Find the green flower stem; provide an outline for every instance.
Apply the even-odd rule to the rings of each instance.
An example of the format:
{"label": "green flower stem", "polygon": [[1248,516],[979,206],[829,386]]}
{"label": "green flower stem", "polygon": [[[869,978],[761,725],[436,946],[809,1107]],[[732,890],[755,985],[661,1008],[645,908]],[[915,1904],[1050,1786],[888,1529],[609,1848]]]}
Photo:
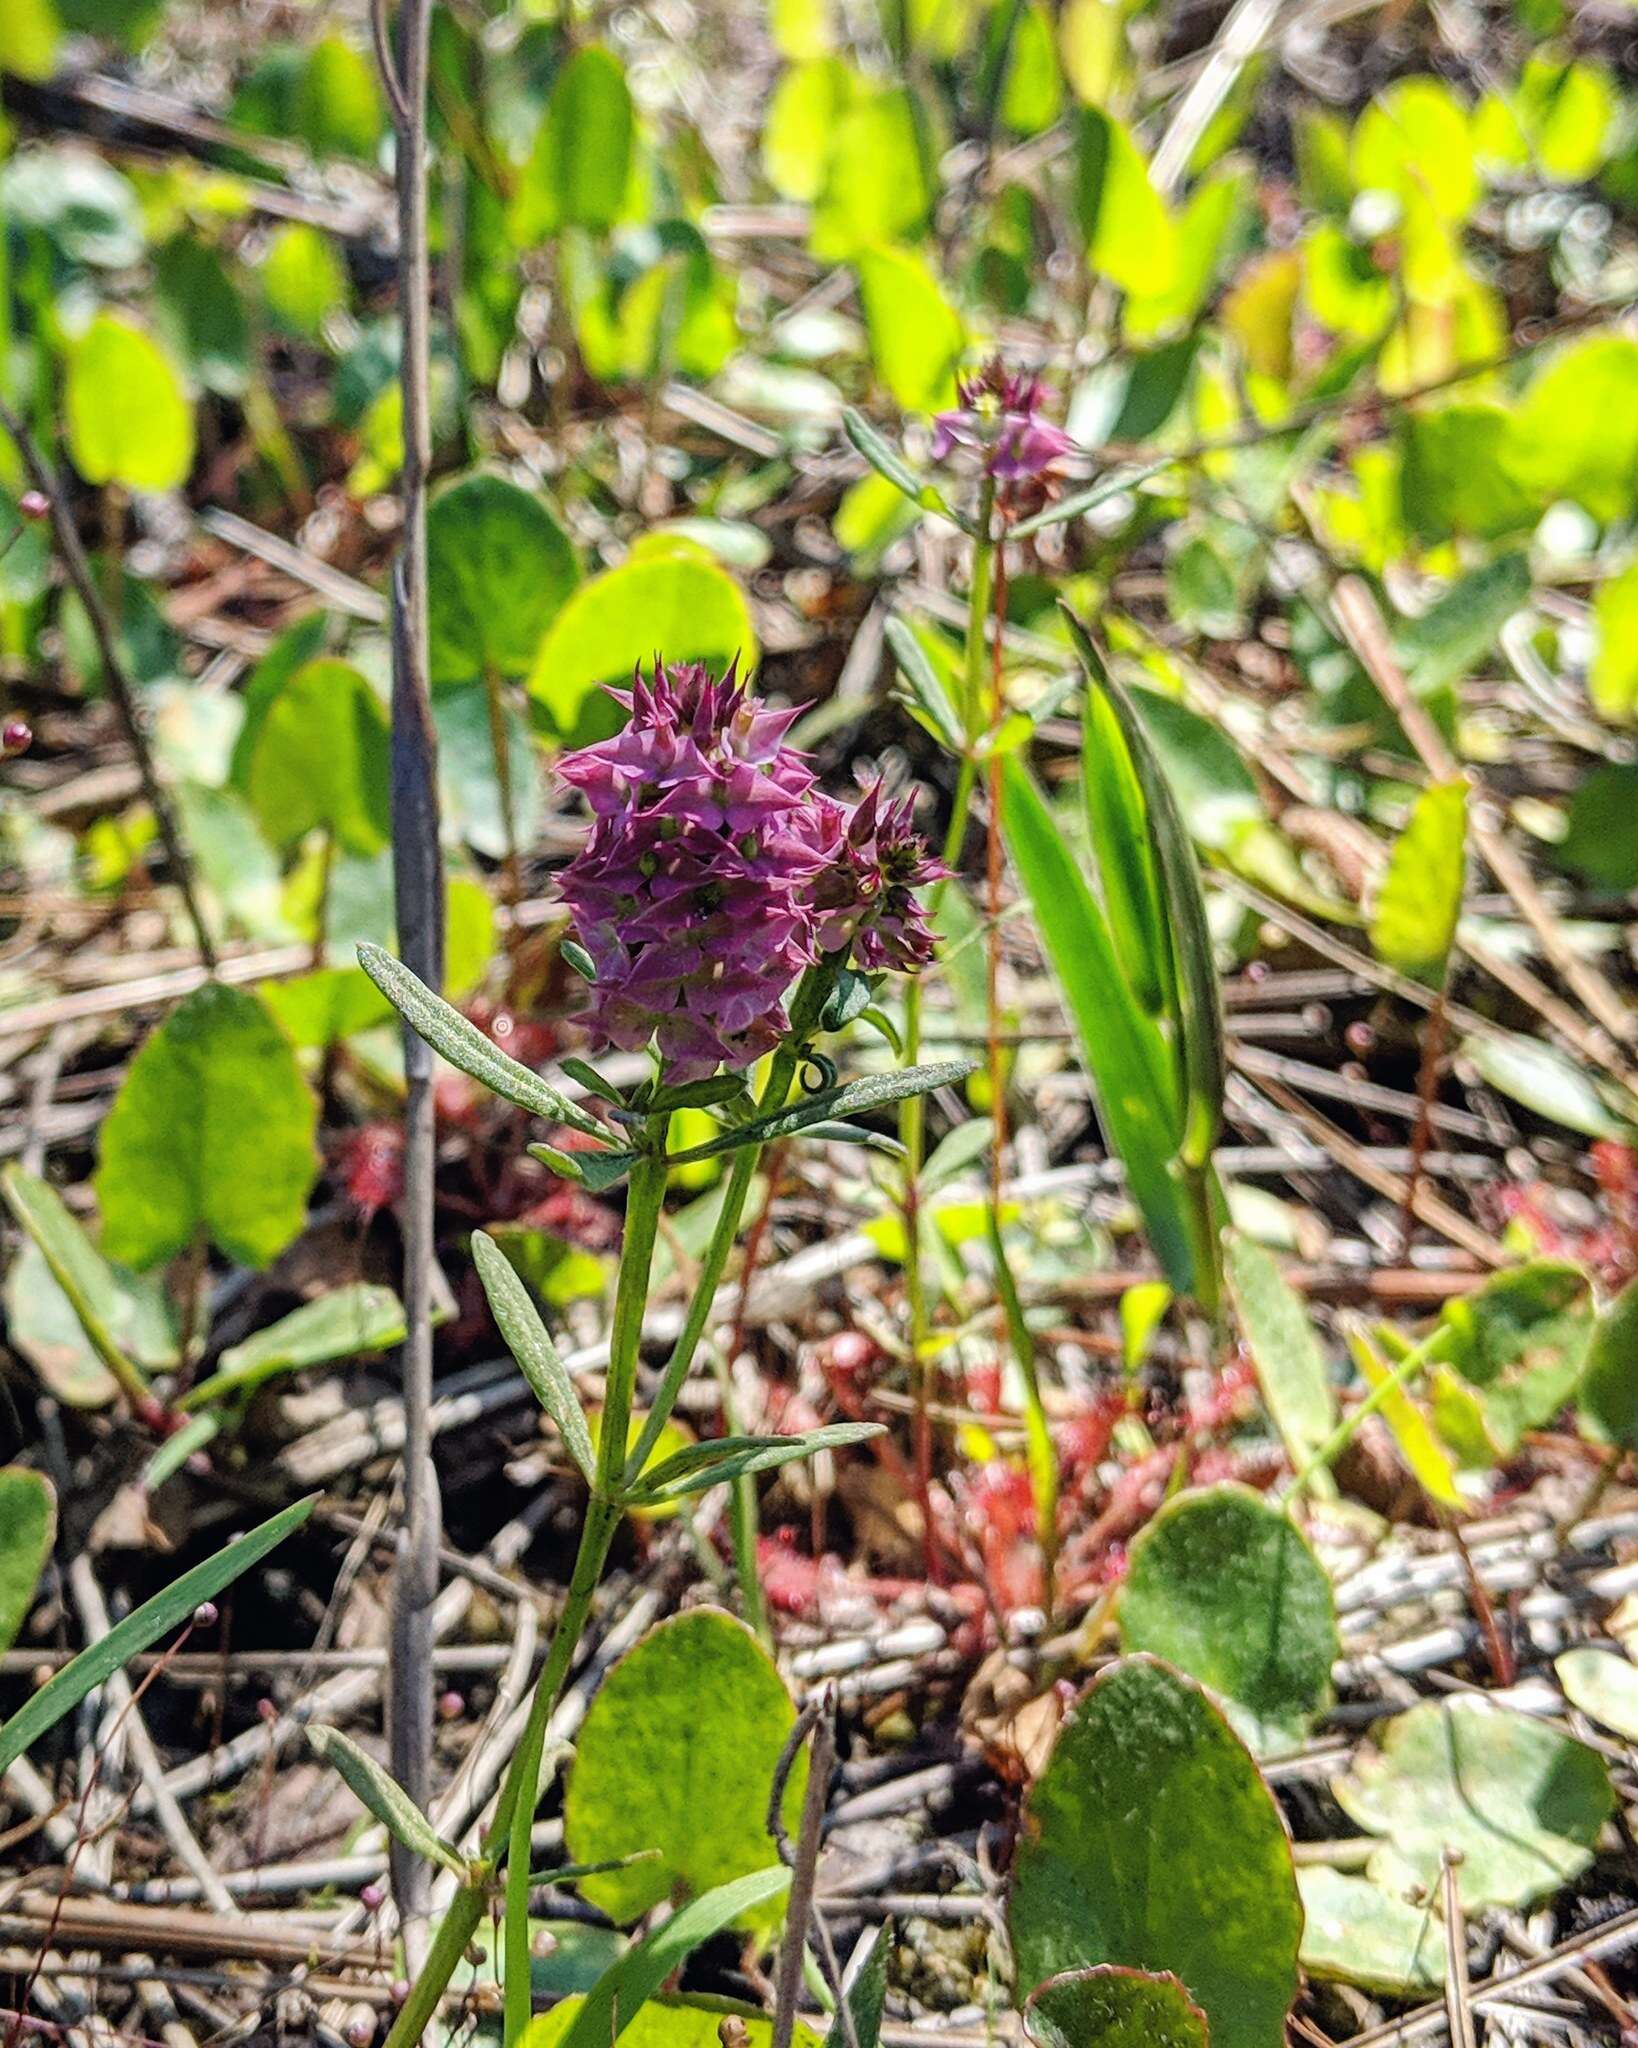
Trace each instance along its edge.
{"label": "green flower stem", "polygon": [[[933,1552],[929,1499],[930,1480],[929,1367],[924,1356],[931,1327],[922,1270],[920,1178],[925,1158],[925,1102],[918,1094],[900,1105],[898,1137],[904,1153],[901,1207],[911,1370],[916,1407],[913,1425],[915,1461],[929,1567]],[[964,655],[962,724],[965,740],[943,852],[943,865],[953,873],[964,843],[977,776],[977,750],[983,724],[985,621],[989,606],[994,562],[993,523],[995,485],[986,477],[980,501]],[[904,1060],[914,1066],[920,1059],[922,1006],[920,978],[911,978],[905,997]],[[942,879],[928,895],[928,916],[935,924],[946,884]]]}
{"label": "green flower stem", "polygon": [[1428,1338],[1408,1353],[1333,1430],[1331,1434],[1294,1477],[1281,1502],[1282,1508],[1288,1513],[1294,1510],[1306,1488],[1317,1474],[1329,1468],[1347,1447],[1367,1419],[1418,1376],[1431,1361],[1433,1338]]}
{"label": "green flower stem", "polygon": [[667,1117],[650,1120],[644,1152],[631,1172],[610,1343],[610,1352],[592,1495],[565,1607],[516,1758],[517,1783],[507,1833],[504,1951],[504,2043],[515,2048],[532,2016],[528,1920],[530,1841],[547,1722],[620,1516],[619,1497],[624,1488],[625,1457],[652,1261],[667,1180],[663,1149]]}
{"label": "green flower stem", "polygon": [[[715,1296],[737,1237],[747,1198],[763,1148],[753,1144],[735,1152],[713,1234],[704,1256],[692,1300],[638,1439],[626,1460],[624,1482],[631,1484],[641,1474],[674,1407],[708,1323]],[[797,1073],[800,1046],[816,1027],[835,981],[834,969],[824,962],[805,973],[791,1007],[792,1026],[789,1041],[774,1054],[757,1107],[757,1115],[768,1115],[784,1107]]]}

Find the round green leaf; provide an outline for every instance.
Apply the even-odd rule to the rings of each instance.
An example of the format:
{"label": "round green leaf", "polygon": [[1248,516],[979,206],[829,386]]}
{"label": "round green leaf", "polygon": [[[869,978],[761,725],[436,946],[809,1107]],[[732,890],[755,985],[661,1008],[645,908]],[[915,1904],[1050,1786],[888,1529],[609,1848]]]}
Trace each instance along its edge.
{"label": "round green leaf", "polygon": [[207,1237],[228,1257],[255,1268],[269,1265],[300,1231],[319,1164],[315,1142],[317,1106],[290,1046],[261,1002],[246,991],[211,983],[187,997],[137,1052],[103,1128],[96,1188],[104,1219],[103,1249],[108,1256],[141,1271]]}
{"label": "round green leaf", "polygon": [[1638,499],[1638,341],[1617,333],[1603,333],[1569,344],[1534,376],[1515,418],[1513,469],[1543,502],[1559,497],[1571,498],[1600,522],[1629,518]]}
{"label": "round green leaf", "polygon": [[348,302],[348,279],[342,260],[328,239],[306,223],[295,222],[284,225],[271,236],[261,267],[261,286],[267,310],[277,325],[308,340],[319,340],[325,319]]}
{"label": "round green leaf", "polygon": [[1632,1281],[1598,1317],[1588,1349],[1578,1397],[1584,1414],[1608,1441],[1629,1450],[1638,1449],[1638,1281]]}
{"label": "round green leaf", "polygon": [[195,450],[192,408],[167,357],[145,332],[121,316],[103,312],[93,320],[69,351],[64,400],[69,452],[81,475],[92,484],[116,483],[133,490],[162,491],[179,487],[189,475]]}
{"label": "round green leaf", "polygon": [[581,586],[561,609],[542,644],[529,677],[528,690],[555,735],[575,745],[613,733],[623,722],[623,710],[597,693],[600,684],[629,685],[634,669],[662,652],[670,662],[698,660],[720,667],[737,656],[743,670],[756,662],[758,646],[748,607],[733,577],[698,549],[675,540],[635,550],[625,563]]}
{"label": "round green leaf", "polygon": [[1442,982],[1460,916],[1466,869],[1467,782],[1459,778],[1428,787],[1419,795],[1394,846],[1376,898],[1370,926],[1371,943],[1380,957],[1398,970],[1437,988]]}
{"label": "round green leaf", "polygon": [[[572,1861],[589,1864],[658,1848],[659,1858],[581,1881],[582,1894],[617,1921],[630,1922],[662,1900],[681,1902],[779,1861],[765,1822],[775,1766],[794,1720],[794,1707],[772,1662],[748,1629],[719,1609],[697,1609],[659,1624],[618,1663],[594,1699],[581,1731],[564,1804],[565,1841]],[[786,1790],[786,1826],[798,1823],[806,1770],[800,1758]]]}
{"label": "round green leaf", "polygon": [[[772,2048],[772,2020],[763,2012],[727,1999],[661,1996],[646,2001],[621,2028],[621,2048],[720,2048],[724,2019],[731,2017],[743,2022],[745,2048]],[[574,1994],[559,2001],[531,2022],[522,2048],[556,2048],[566,2038],[586,1999]],[[793,2033],[793,2048],[820,2048],[820,2037],[798,2021]]]}
{"label": "round green leaf", "polygon": [[288,117],[291,126],[316,154],[342,154],[367,159],[373,157],[384,130],[385,116],[372,65],[362,52],[337,36],[326,36],[312,45],[293,80]]}
{"label": "round green leaf", "polygon": [[1273,1799],[1243,1745],[1198,1686],[1153,1658],[1124,1658],[1092,1682],[1064,1724],[1047,1765],[1027,1797],[1008,1915],[1020,1986],[1031,1988],[1054,1975],[1103,1963],[1177,1976],[1208,2019],[1212,2048],[1283,2048],[1285,2016],[1297,1991],[1296,1957],[1301,1923],[1289,1842]]}
{"label": "round green leaf", "polygon": [[554,85],[546,116],[513,206],[511,221],[514,237],[523,245],[540,239],[567,225],[606,231],[620,218],[631,170],[635,128],[633,105],[621,62],[609,49],[590,43],[577,50],[565,64]]}
{"label": "round green leaf", "polygon": [[1340,1651],[1330,1581],[1290,1519],[1248,1487],[1228,1484],[1174,1498],[1134,1541],[1120,1603],[1122,1648],[1153,1653],[1213,1690],[1242,1736],[1259,1752],[1296,1747],[1331,1696],[1330,1669]]}
{"label": "round green leaf", "polygon": [[[4,1294],[8,1338],[55,1397],[70,1406],[91,1411],[108,1405],[117,1395],[117,1384],[96,1351],[39,1246],[29,1239],[20,1246],[6,1278]],[[178,1349],[173,1313],[160,1275],[135,1275],[94,1256],[76,1276],[91,1306],[122,1351],[150,1373],[171,1369],[177,1363]]]}
{"label": "round green leaf", "polygon": [[1429,203],[1443,220],[1462,221],[1480,198],[1481,185],[1474,163],[1467,115],[1448,84],[1429,75],[1402,79],[1382,92],[1363,113],[1352,140],[1352,171],[1357,186],[1389,192],[1408,203]]}
{"label": "round green leaf", "polygon": [[1467,1695],[1419,1704],[1378,1730],[1376,1746],[1361,1753],[1351,1771],[1332,1782],[1333,1797],[1360,1827],[1382,1839],[1367,1874],[1399,1892],[1418,1884],[1431,1892],[1440,1880],[1444,1850],[1460,1852],[1459,1887],[1464,1906],[1471,1911],[1487,1905],[1523,1906],[1576,1879],[1592,1860],[1593,1844],[1616,1804],[1605,1763],[1593,1750],[1534,1719],[1498,1707],[1483,1697]]}
{"label": "round green leaf", "polygon": [[579,581],[578,563],[567,536],[539,497],[500,477],[474,473],[438,493],[429,510],[427,535],[431,681],[435,687],[475,681],[490,671],[505,678],[527,675],[545,632]]}
{"label": "round green leaf", "polygon": [[365,675],[344,661],[320,656],[293,670],[260,712],[254,736],[235,764],[243,768],[245,794],[267,839],[276,847],[290,847],[316,828],[328,829],[347,852],[368,856],[385,845],[389,834],[389,734],[387,714]]}
{"label": "round green leaf", "polygon": [[1555,1661],[1554,1670],[1569,1702],[1598,1723],[1630,1741],[1638,1741],[1638,1668],[1624,1655],[1591,1647],[1580,1647],[1563,1653]]}
{"label": "round green leaf", "polygon": [[1175,1976],[1101,1965],[1052,1977],[1032,1991],[1023,2010],[1025,2032],[1038,2048],[1208,2048],[1207,2020]]}
{"label": "round green leaf", "polygon": [[10,1647],[32,1603],[39,1577],[51,1549],[55,1527],[55,1495],[49,1482],[38,1473],[15,1465],[0,1469],[0,1653]]}
{"label": "round green leaf", "polygon": [[1384,1996],[1409,1998],[1438,1989],[1444,1978],[1445,1955],[1443,1927],[1429,1905],[1416,1906],[1367,1879],[1312,1865],[1297,1872],[1305,1920],[1300,1960],[1310,1976],[1351,1983]]}

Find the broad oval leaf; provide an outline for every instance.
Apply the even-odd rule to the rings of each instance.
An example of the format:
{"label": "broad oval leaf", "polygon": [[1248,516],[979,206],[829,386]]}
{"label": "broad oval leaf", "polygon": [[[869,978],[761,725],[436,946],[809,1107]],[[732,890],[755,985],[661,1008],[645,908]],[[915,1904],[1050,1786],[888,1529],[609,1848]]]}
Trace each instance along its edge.
{"label": "broad oval leaf", "polygon": [[1134,1540],[1119,1609],[1122,1647],[1160,1656],[1219,1696],[1230,1719],[1255,1752],[1295,1749],[1331,1698],[1331,1669],[1341,1650],[1329,1579],[1289,1517],[1246,1486],[1226,1484],[1174,1497]]}
{"label": "broad oval leaf", "polygon": [[1106,1965],[1060,1974],[1037,1986],[1028,1996],[1022,2011],[1025,2034],[1040,2048],[1208,2048],[1206,2017],[1175,1976]]}
{"label": "broad oval leaf", "polygon": [[1461,1050],[1489,1084],[1533,1112],[1588,1136],[1630,1145],[1638,1142],[1638,1102],[1608,1086],[1582,1065],[1541,1040],[1509,1034],[1476,1033],[1463,1041]]}
{"label": "broad oval leaf", "polygon": [[1638,1450],[1638,1280],[1633,1280],[1599,1313],[1588,1348],[1579,1391],[1580,1406],[1585,1416],[1608,1441],[1627,1450]]}
{"label": "broad oval leaf", "polygon": [[1246,1749],[1199,1688],[1154,1658],[1125,1657],[1092,1682],[1065,1721],[1043,1773],[1027,1795],[1007,1915],[1021,1985],[1032,1986],[1063,1972],[1103,1963],[1177,1976],[1207,2018],[1212,2048],[1283,2048],[1285,2018],[1296,1993],[1301,1918],[1289,1844],[1278,1809]]}
{"label": "broad oval leaf", "polygon": [[1434,1992],[1445,1980],[1445,1940],[1443,1926],[1430,1903],[1419,1906],[1369,1880],[1319,1865],[1298,1869],[1298,1884],[1305,1915],[1300,1962],[1311,1976],[1351,1983],[1386,1997],[1409,1998]]}
{"label": "broad oval leaf", "polygon": [[51,1483],[40,1474],[20,1466],[0,1467],[0,1653],[10,1648],[34,1600],[38,1580],[51,1550],[56,1524],[56,1502]]}
{"label": "broad oval leaf", "polygon": [[300,1500],[226,1546],[121,1620],[102,1638],[62,1667],[10,1720],[0,1725],[0,1774],[124,1663],[188,1620],[202,1602],[210,1600],[306,1522],[318,1500],[316,1495]]}
{"label": "broad oval leaf", "polygon": [[1522,1907],[1572,1881],[1590,1866],[1597,1836],[1617,1805],[1606,1766],[1595,1751],[1537,1720],[1503,1708],[1482,1696],[1462,1695],[1448,1700],[1423,1702],[1379,1727],[1350,1770],[1332,1783],[1332,1793],[1349,1817],[1380,1841],[1367,1873],[1393,1889],[1437,1890],[1446,1848],[1462,1854],[1458,1880],[1463,1905],[1472,1912],[1488,1905]]}
{"label": "broad oval leaf", "polygon": [[730,1881],[680,1907],[614,1963],[586,1996],[567,2032],[559,2038],[559,2048],[610,2048],[694,1949],[725,1928],[753,1920],[766,1925],[790,1884],[790,1872],[781,1864]]}
{"label": "broad oval leaf", "polygon": [[132,490],[161,492],[181,486],[191,470],[195,446],[192,408],[166,355],[149,335],[123,316],[105,312],[96,316],[70,349],[63,400],[68,448],[77,469],[90,484],[116,483]]}
{"label": "broad oval leaf", "polygon": [[965,344],[964,326],[923,257],[910,248],[881,246],[864,250],[855,258],[866,328],[877,378],[896,404],[905,411],[928,412],[955,400],[955,376]]}
{"label": "broad oval leaf", "polygon": [[[720,2048],[723,2032],[730,2019],[741,2023],[743,2034],[736,2027],[733,2038],[747,2048],[772,2048],[773,2023],[768,2014],[723,1998],[696,1999],[664,1993],[646,2000],[618,2030],[627,2048]],[[523,2038],[522,2048],[561,2048],[586,2006],[585,1993],[561,1998],[550,2009],[535,2016]],[[820,2048],[821,2037],[798,2020],[793,2029],[792,2048]]]}
{"label": "broad oval leaf", "polygon": [[1567,1700],[1590,1718],[1629,1741],[1638,1741],[1638,1669],[1627,1655],[1584,1645],[1563,1653],[1555,1661],[1554,1670]]}
{"label": "broad oval leaf", "polygon": [[[777,1864],[777,1850],[765,1824],[773,1774],[796,1714],[783,1682],[763,1648],[743,1625],[720,1609],[697,1609],[661,1623],[619,1661],[594,1698],[579,1735],[564,1804],[565,1843],[576,1861],[600,1861],[657,1847],[660,1859],[584,1881],[581,1892],[617,1921],[629,1922],[663,1899],[700,1898],[720,1885]],[[795,1827],[805,1784],[805,1764],[799,1759],[785,1794],[786,1824]]]}
{"label": "broad oval leaf", "polygon": [[441,490],[429,506],[427,526],[430,678],[434,688],[478,680],[489,674],[512,679],[527,675],[547,629],[579,582],[579,566],[569,538],[539,496],[499,476],[479,473],[461,479]]}
{"label": "broad oval leaf", "polygon": [[289,848],[314,830],[326,830],[345,851],[366,857],[381,850],[389,836],[389,730],[386,709],[362,672],[342,660],[320,656],[297,667],[259,708],[254,733],[234,756],[242,787],[266,839],[277,848]]}
{"label": "broad oval leaf", "polygon": [[301,1230],[319,1165],[316,1144],[317,1104],[290,1046],[259,999],[246,991],[211,983],[189,995],[139,1049],[103,1127],[95,1184],[104,1219],[103,1247],[109,1256],[140,1271],[206,1238],[230,1258],[258,1269],[271,1263]]}
{"label": "broad oval leaf", "polygon": [[579,587],[557,615],[540,648],[529,678],[529,692],[554,735],[575,746],[613,733],[625,721],[622,708],[600,692],[601,685],[627,686],[637,665],[651,662],[659,648],[671,662],[698,660],[720,668],[737,658],[744,669],[756,662],[758,645],[749,610],[737,583],[719,564],[688,544],[673,542],[654,546]]}
{"label": "broad oval leaf", "polygon": [[512,211],[513,232],[521,242],[537,241],[567,225],[605,231],[620,218],[631,168],[635,122],[631,96],[619,58],[602,46],[587,43],[575,52],[562,67],[553,88],[546,117]]}

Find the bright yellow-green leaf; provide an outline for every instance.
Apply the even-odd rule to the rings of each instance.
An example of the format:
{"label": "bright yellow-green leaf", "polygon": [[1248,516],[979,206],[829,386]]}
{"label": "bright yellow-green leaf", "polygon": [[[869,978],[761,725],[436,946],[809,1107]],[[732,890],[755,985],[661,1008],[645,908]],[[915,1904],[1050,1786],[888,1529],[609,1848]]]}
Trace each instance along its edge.
{"label": "bright yellow-green leaf", "polygon": [[836,123],[824,185],[812,215],[811,238],[814,254],[824,261],[847,261],[864,248],[909,239],[922,232],[933,203],[932,167],[937,158],[933,138],[924,131],[926,117],[908,91],[892,88],[853,98]]}
{"label": "bright yellow-green leaf", "polygon": [[1359,188],[1385,191],[1403,200],[1414,195],[1426,199],[1440,216],[1453,222],[1465,219],[1480,198],[1481,185],[1474,165],[1468,115],[1445,82],[1428,75],[1399,79],[1376,98],[1360,118],[1353,136],[1351,163],[1353,179]]}
{"label": "bright yellow-green leaf", "polygon": [[759,649],[749,610],[736,582],[719,564],[688,543],[672,539],[633,553],[626,562],[581,586],[556,615],[537,656],[528,684],[531,696],[555,734],[573,743],[618,729],[625,714],[598,689],[601,684],[628,685],[635,666],[650,663],[659,649],[671,661],[703,660],[723,667],[737,655],[743,668],[754,666]]}
{"label": "bright yellow-green leaf", "polygon": [[1455,1468],[1425,1416],[1403,1386],[1392,1384],[1392,1368],[1378,1356],[1365,1329],[1353,1324],[1346,1331],[1352,1357],[1373,1394],[1386,1385],[1378,1410],[1414,1479],[1430,1497],[1452,1511],[1463,1512],[1468,1504],[1457,1483]]}
{"label": "bright yellow-green leaf", "polygon": [[841,118],[854,99],[856,76],[838,57],[821,56],[794,66],[783,75],[768,107],[762,138],[762,164],[771,186],[785,198],[802,203],[815,202],[824,188]]}
{"label": "bright yellow-green leaf", "polygon": [[1369,932],[1377,954],[1397,969],[1435,986],[1441,983],[1460,915],[1465,876],[1467,782],[1459,779],[1429,787],[1418,798],[1392,852],[1377,898]]}
{"label": "bright yellow-green leaf", "polygon": [[134,324],[119,315],[103,312],[92,321],[69,353],[64,400],[69,450],[77,469],[90,484],[116,483],[132,490],[163,491],[181,486],[191,470],[195,445],[192,409],[173,366],[154,340]]}
{"label": "bright yellow-green leaf", "polygon": [[1638,722],[1638,560],[1600,587],[1594,606],[1596,642],[1589,669],[1589,691],[1596,709],[1606,718],[1623,723]]}
{"label": "bright yellow-green leaf", "polygon": [[1629,518],[1638,502],[1638,340],[1608,331],[1570,344],[1537,371],[1518,410],[1514,465],[1520,477],[1546,500],[1562,497],[1577,501],[1596,520],[1607,523]]}
{"label": "bright yellow-green leaf", "polygon": [[906,411],[930,411],[953,400],[955,373],[965,344],[962,323],[924,259],[911,250],[883,247],[862,252],[856,260],[866,324],[876,375],[897,404]]}
{"label": "bright yellow-green leaf", "polygon": [[1077,216],[1087,243],[1089,266],[1132,294],[1155,297],[1170,286],[1177,267],[1176,231],[1164,203],[1149,179],[1147,165],[1129,131],[1110,115],[1090,108],[1080,115],[1077,139]]}
{"label": "bright yellow-green leaf", "polygon": [[801,61],[822,56],[831,48],[832,38],[829,0],[770,0],[769,21],[771,35],[781,55],[790,60]]}

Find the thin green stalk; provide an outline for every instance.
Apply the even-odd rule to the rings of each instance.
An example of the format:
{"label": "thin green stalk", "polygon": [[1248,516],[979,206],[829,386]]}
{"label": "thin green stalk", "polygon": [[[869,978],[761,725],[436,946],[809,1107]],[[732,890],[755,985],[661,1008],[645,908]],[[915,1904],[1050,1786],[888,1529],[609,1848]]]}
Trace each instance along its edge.
{"label": "thin green stalk", "polygon": [[[588,1608],[619,1516],[618,1498],[624,1483],[625,1455],[651,1266],[667,1179],[663,1148],[664,1119],[652,1121],[647,1136],[651,1148],[635,1164],[630,1179],[593,1490],[563,1621],[582,1603]],[[549,1707],[538,1707],[554,1662],[560,1658],[565,1671],[573,1646],[565,1626],[560,1624],[516,1760],[520,1776],[508,1828],[504,1928],[504,2043],[515,2048],[532,2016],[528,1920],[530,1840]],[[551,1693],[563,1683],[559,1672]]]}
{"label": "thin green stalk", "polygon": [[[935,1563],[931,1516],[931,1367],[925,1356],[931,1326],[922,1269],[920,1178],[925,1159],[925,1102],[919,1094],[901,1103],[898,1137],[904,1152],[901,1205],[910,1363],[915,1409],[912,1424],[914,1463],[929,1573]],[[992,537],[995,485],[986,477],[981,493],[964,655],[962,721],[965,740],[943,852],[943,865],[953,873],[964,843],[977,776],[977,747],[982,728],[985,647],[984,622],[989,608],[994,551]],[[911,978],[905,997],[904,1060],[913,1067],[920,1059],[922,1006],[920,978]],[[929,918],[936,923],[945,884],[941,879],[928,896]]]}
{"label": "thin green stalk", "polygon": [[[774,1646],[757,1569],[758,1499],[755,1478],[743,1473],[731,1481],[729,1517],[732,1546],[746,1622],[771,1651]],[[718,1385],[725,1434],[737,1434],[740,1428],[733,1386],[731,1362],[719,1346],[711,1346],[711,1362]]]}
{"label": "thin green stalk", "polygon": [[1336,1427],[1295,1476],[1281,1504],[1288,1513],[1292,1511],[1313,1477],[1330,1467],[1347,1447],[1367,1419],[1378,1411],[1394,1394],[1403,1390],[1430,1361],[1432,1340],[1428,1339],[1407,1354]]}
{"label": "thin green stalk", "polygon": [[[630,1484],[641,1474],[674,1407],[708,1323],[715,1296],[737,1237],[745,1205],[763,1147],[752,1145],[736,1151],[713,1233],[703,1258],[694,1295],[639,1436],[625,1463],[625,1482]],[[834,984],[834,972],[823,963],[807,971],[791,1007],[792,1026],[789,1044],[773,1055],[757,1107],[758,1115],[767,1115],[784,1106],[797,1073],[798,1054],[789,1047],[799,1047],[815,1028]]]}

